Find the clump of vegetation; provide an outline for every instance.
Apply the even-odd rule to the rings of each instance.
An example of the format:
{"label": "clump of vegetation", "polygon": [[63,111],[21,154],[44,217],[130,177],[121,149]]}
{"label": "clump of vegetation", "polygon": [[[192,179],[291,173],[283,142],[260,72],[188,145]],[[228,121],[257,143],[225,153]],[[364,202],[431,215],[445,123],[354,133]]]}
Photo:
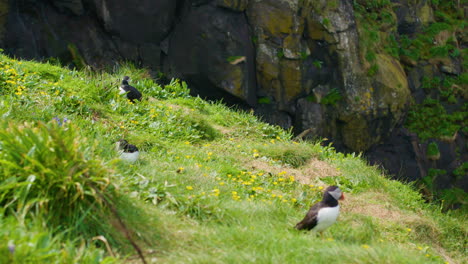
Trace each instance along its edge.
{"label": "clump of vegetation", "polygon": [[271,99],[268,97],[261,97],[258,99],[258,103],[261,104],[271,104]]}
{"label": "clump of vegetation", "polygon": [[318,60],[314,60],[312,63],[317,69],[321,69],[323,64],[323,61]]}
{"label": "clump of vegetation", "polygon": [[423,104],[417,106],[412,110],[410,110],[407,118],[406,125],[411,131],[418,134],[418,137],[424,141],[430,138],[437,138],[442,139],[446,137],[452,138],[456,132],[462,128],[466,129],[465,123],[468,117],[468,112],[466,111],[455,112],[451,114],[448,114],[443,106],[436,100],[427,98]]}
{"label": "clump of vegetation", "polygon": [[385,1],[354,1],[353,5],[358,23],[358,31],[360,38],[362,56],[369,66],[367,68],[367,75],[370,77],[374,76],[378,71],[378,67],[376,59],[378,53],[387,53],[399,59],[398,47],[398,43],[396,39],[396,17],[393,12],[391,1],[383,0]]}
{"label": "clump of vegetation", "polygon": [[430,142],[427,147],[426,156],[431,160],[438,160],[440,157],[440,152],[438,146],[436,142]]}
{"label": "clump of vegetation", "polygon": [[462,164],[453,171],[453,173],[456,177],[461,179],[462,177],[467,175],[468,173],[468,162],[463,162]]}
{"label": "clump of vegetation", "polygon": [[322,98],[321,97],[320,103],[326,105],[332,105],[332,106],[336,105],[338,101],[339,101],[344,97],[340,94],[342,93],[336,88],[334,88],[330,90],[330,91],[327,95]]}
{"label": "clump of vegetation", "polygon": [[[25,215],[37,213],[38,210],[46,214],[49,224],[53,227],[63,226],[65,222],[70,227],[82,225],[84,220],[91,226],[98,227],[102,217],[106,212],[105,199],[113,199],[113,187],[109,177],[111,173],[100,160],[87,157],[90,145],[84,140],[77,136],[74,127],[65,123],[60,126],[56,121],[49,124],[39,123],[38,125],[27,123],[20,125],[13,123],[7,125],[3,124],[0,133],[0,144],[1,148],[0,159],[1,166],[0,179],[4,183],[0,202],[7,214],[11,213]],[[101,229],[96,232],[101,233]]]}

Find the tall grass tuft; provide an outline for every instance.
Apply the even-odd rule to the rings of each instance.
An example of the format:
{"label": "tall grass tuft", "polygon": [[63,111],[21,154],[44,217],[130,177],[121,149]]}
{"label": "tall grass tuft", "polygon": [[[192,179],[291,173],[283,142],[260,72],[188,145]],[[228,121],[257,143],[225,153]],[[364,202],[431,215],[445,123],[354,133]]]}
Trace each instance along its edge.
{"label": "tall grass tuft", "polygon": [[107,212],[105,199],[113,197],[115,188],[110,182],[110,172],[99,159],[94,158],[92,154],[92,148],[87,141],[79,136],[76,128],[68,123],[63,124],[53,121],[47,124],[43,123],[26,123],[19,125],[13,122],[0,124],[0,206],[5,208],[5,215],[15,215],[20,219],[24,219],[29,216],[41,214],[45,217],[51,228],[81,232],[92,232],[88,235],[99,234],[103,215]]}

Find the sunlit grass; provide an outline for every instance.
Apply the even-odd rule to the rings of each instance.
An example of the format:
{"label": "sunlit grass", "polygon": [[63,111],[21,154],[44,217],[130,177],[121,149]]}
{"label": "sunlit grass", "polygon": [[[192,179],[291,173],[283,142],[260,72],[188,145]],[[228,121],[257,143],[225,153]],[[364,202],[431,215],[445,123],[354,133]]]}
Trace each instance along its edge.
{"label": "sunlit grass", "polygon": [[[74,71],[51,65],[25,61],[21,62],[0,56],[0,114],[5,122],[0,131],[0,158],[9,162],[2,170],[0,204],[5,208],[0,217],[6,223],[0,227],[0,239],[34,244],[37,220],[49,218],[41,236],[47,237],[50,249],[68,253],[52,255],[51,261],[93,263],[88,257],[98,261],[111,254],[102,240],[92,239],[101,234],[108,240],[113,254],[122,261],[137,261],[136,254],[126,235],[126,231],[148,257],[164,263],[328,263],[338,259],[343,263],[438,263],[466,261],[466,209],[443,215],[440,208],[425,203],[413,187],[385,178],[377,168],[368,166],[358,155],[336,153],[332,146],[321,146],[319,142],[293,142],[291,132],[261,122],[250,112],[236,111],[218,102],[208,102],[190,95],[185,83],[175,80],[163,87],[151,79],[145,70],[126,65],[116,68],[114,73]],[[342,213],[338,222],[321,236],[292,229],[311,205],[319,200],[324,186],[338,184],[349,198],[342,203]],[[131,165],[116,159],[113,143],[122,138],[138,146],[141,152],[139,161]],[[78,210],[69,204],[84,201],[80,195],[100,200],[86,184],[97,185],[102,182],[105,178],[104,190],[111,190],[113,212],[105,202],[102,208],[88,201]],[[118,94],[117,88],[123,75],[131,76],[133,85],[143,92],[143,101],[133,104]],[[305,173],[311,161],[324,162],[338,172],[332,175],[316,173],[314,177]],[[18,228],[24,221],[23,235],[19,237],[7,232],[8,228]],[[100,178],[80,182],[83,176],[94,171]],[[28,179],[40,179],[45,183],[29,187]],[[8,184],[14,178],[22,181],[17,190]],[[76,190],[77,196],[69,201],[64,196]],[[69,184],[64,181],[69,174],[78,177]],[[79,211],[90,217],[88,222],[79,217]],[[34,165],[27,165],[27,157],[34,157]],[[32,214],[22,213],[26,204]],[[8,245],[0,244],[0,250],[6,252]],[[56,184],[62,193],[48,186]],[[74,153],[74,158],[66,158],[68,152]],[[40,253],[31,256],[42,261]],[[123,221],[125,228],[119,224],[118,217]],[[308,179],[306,185],[299,177]],[[53,202],[55,207],[44,207]],[[100,219],[99,224],[89,224]],[[52,150],[64,149],[63,153]],[[48,197],[49,203],[41,202]]]}

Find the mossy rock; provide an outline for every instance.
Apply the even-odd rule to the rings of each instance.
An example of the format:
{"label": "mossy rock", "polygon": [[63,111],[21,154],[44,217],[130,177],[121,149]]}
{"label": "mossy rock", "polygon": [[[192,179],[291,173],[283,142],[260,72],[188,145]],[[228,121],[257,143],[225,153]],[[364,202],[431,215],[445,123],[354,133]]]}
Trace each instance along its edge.
{"label": "mossy rock", "polygon": [[248,4],[248,0],[217,0],[216,3],[218,6],[230,9],[236,11],[242,12],[246,10]]}
{"label": "mossy rock", "polygon": [[237,65],[228,65],[225,70],[221,72],[222,81],[220,79],[221,88],[233,95],[237,97],[242,99],[247,100],[248,96],[248,92],[244,86],[244,81],[245,76],[241,66]]}
{"label": "mossy rock", "polygon": [[295,60],[283,60],[280,65],[281,69],[280,76],[280,80],[284,88],[284,97],[282,101],[288,102],[296,98],[303,91],[302,87],[301,82],[302,75],[300,69],[301,65],[301,61]]}
{"label": "mossy rock", "polygon": [[369,124],[365,118],[361,115],[357,115],[353,118],[348,120],[343,127],[342,130],[343,143],[348,147],[353,150],[361,151],[366,150],[374,143],[374,139],[369,132]]}
{"label": "mossy rock", "polygon": [[407,103],[411,95],[406,75],[404,70],[398,60],[386,54],[377,54],[376,59],[376,64],[378,69],[373,82],[376,95],[373,95],[378,104],[390,109],[393,114],[402,110]]}

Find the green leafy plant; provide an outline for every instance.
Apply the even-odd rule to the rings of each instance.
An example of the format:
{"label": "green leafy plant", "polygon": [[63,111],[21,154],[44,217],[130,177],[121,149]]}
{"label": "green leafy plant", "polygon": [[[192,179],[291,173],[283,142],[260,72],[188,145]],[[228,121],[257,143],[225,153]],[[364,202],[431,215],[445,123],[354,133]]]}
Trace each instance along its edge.
{"label": "green leafy plant", "polygon": [[428,98],[420,105],[416,105],[411,111],[410,109],[406,122],[406,126],[412,131],[418,134],[419,138],[426,140],[430,138],[438,138],[443,139],[447,137],[451,139],[462,126],[468,116],[468,111],[461,111],[448,114],[443,106],[436,100]]}
{"label": "green leafy plant", "polygon": [[282,49],[278,49],[277,52],[277,57],[281,59],[282,58],[284,58],[284,50]]}
{"label": "green leafy plant", "polygon": [[371,77],[376,75],[378,71],[378,65],[376,64],[374,64],[368,69],[367,74],[370,78]]}
{"label": "green leafy plant", "polygon": [[258,99],[258,103],[261,104],[271,104],[271,99],[268,97],[261,97]]}
{"label": "green leafy plant", "polygon": [[343,98],[340,92],[337,88],[332,88],[329,93],[320,100],[320,103],[326,105],[334,105]]}
{"label": "green leafy plant", "polygon": [[440,152],[438,146],[436,142],[432,142],[428,144],[426,154],[428,158],[429,159],[434,160],[438,160],[440,157]]}
{"label": "green leafy plant", "polygon": [[104,199],[112,198],[114,189],[109,177],[110,173],[100,160],[92,157],[85,146],[88,146],[82,138],[78,137],[73,126],[66,123],[61,126],[55,121],[48,124],[40,123],[36,124],[28,123],[19,126],[13,123],[8,124],[2,124],[0,131],[0,144],[1,148],[0,157],[0,180],[3,181],[0,203],[6,210],[6,214],[15,213],[24,217],[30,214],[45,213],[51,227],[67,225],[71,228],[81,225],[85,219],[89,226],[99,228],[101,220],[98,216],[106,212]]}
{"label": "green leafy plant", "polygon": [[462,164],[453,171],[453,173],[456,177],[460,179],[468,174],[468,162],[463,162]]}
{"label": "green leafy plant", "polygon": [[314,60],[312,63],[316,68],[321,69],[323,64],[323,62],[319,60]]}

